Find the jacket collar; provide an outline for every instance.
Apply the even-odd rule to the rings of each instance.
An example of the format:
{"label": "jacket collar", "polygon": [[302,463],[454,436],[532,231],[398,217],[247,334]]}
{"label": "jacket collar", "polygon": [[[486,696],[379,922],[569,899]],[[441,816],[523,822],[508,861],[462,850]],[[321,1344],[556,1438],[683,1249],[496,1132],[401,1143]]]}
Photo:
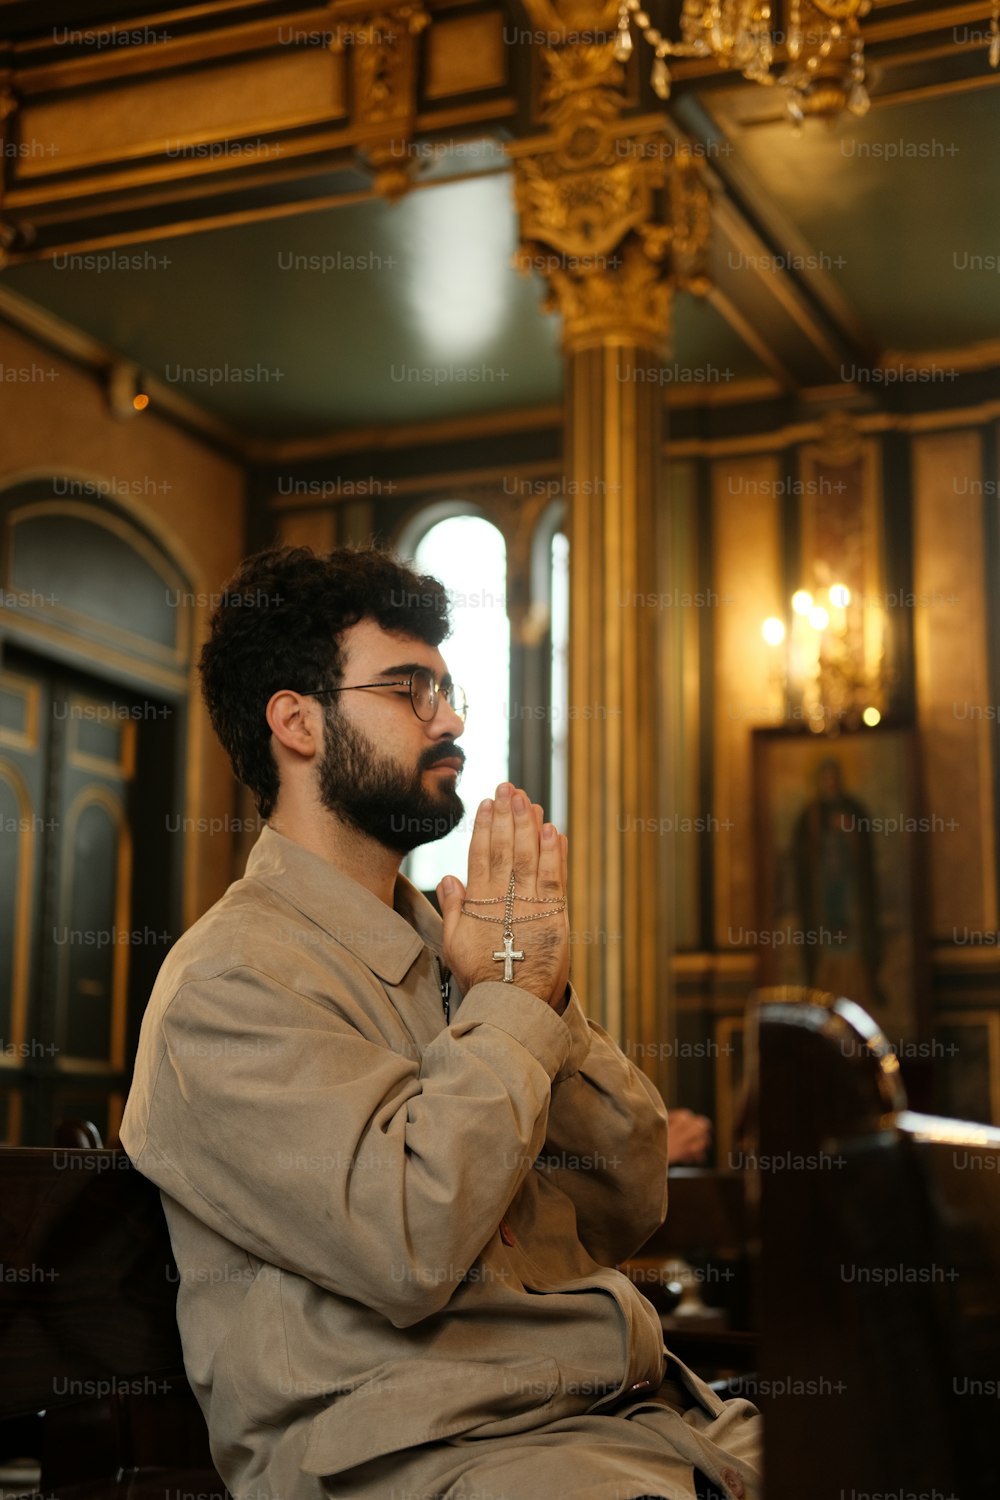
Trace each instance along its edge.
{"label": "jacket collar", "polygon": [[385,983],[399,984],[425,945],[440,957],[443,921],[428,900],[402,875],[397,876],[394,893],[394,910],[387,907],[377,896],[318,855],[266,826],[249,854],[245,877],[260,882],[294,907],[365,964]]}

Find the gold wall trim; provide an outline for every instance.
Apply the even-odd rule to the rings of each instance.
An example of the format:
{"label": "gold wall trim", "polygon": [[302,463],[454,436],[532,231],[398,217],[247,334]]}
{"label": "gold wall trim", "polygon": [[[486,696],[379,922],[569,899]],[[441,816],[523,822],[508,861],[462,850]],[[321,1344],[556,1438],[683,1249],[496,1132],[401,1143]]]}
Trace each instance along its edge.
{"label": "gold wall trim", "polygon": [[[821,438],[823,430],[822,422],[817,420],[789,425],[767,433],[716,439],[687,439],[665,442],[665,454],[672,459],[706,457],[732,457],[744,454],[776,453],[787,447]],[[892,432],[927,433],[977,427],[1000,419],[1000,399],[965,408],[907,415],[884,413],[851,415],[858,432],[863,434]]]}
{"label": "gold wall trim", "polygon": [[664,445],[664,454],[670,460],[698,458],[728,458],[746,455],[776,454],[786,447],[817,437],[821,430],[819,422],[786,427],[775,432],[730,438],[706,439],[699,438],[668,440]]}
{"label": "gold wall trim", "polygon": [[978,944],[961,945],[938,943],[933,946],[931,952],[931,965],[937,975],[994,973],[1000,978],[1000,934],[998,934],[998,943],[986,945]]}
{"label": "gold wall trim", "polygon": [[28,752],[38,750],[39,711],[41,691],[39,683],[8,671],[0,671],[0,687],[5,687],[10,691],[23,697],[25,704],[25,728],[22,733],[0,725],[0,744]]}
{"label": "gold wall trim", "polygon": [[6,1134],[5,1139],[8,1144],[15,1145],[20,1143],[21,1137],[21,1125],[23,1109],[23,1101],[20,1089],[16,1087],[7,1090]]}
{"label": "gold wall trim", "polygon": [[[914,656],[923,781],[927,790],[928,810],[957,822],[951,840],[938,840],[926,875],[931,896],[930,931],[937,935],[964,922],[973,929],[995,931],[998,924],[992,766],[992,721],[968,710],[989,707],[990,686],[985,659],[989,617],[981,559],[985,540],[983,499],[970,486],[983,480],[984,457],[979,432],[938,433],[912,446],[914,593],[930,602],[914,614]],[[970,487],[962,494],[954,487],[957,476],[965,476]],[[965,810],[976,809],[971,824]]]}
{"label": "gold wall trim", "polygon": [[935,1016],[935,1025],[960,1028],[985,1028],[987,1035],[988,1063],[988,1080],[990,1101],[991,1123],[996,1124],[1000,1121],[1000,1015],[996,1011],[978,1010],[950,1011],[942,1008]]}
{"label": "gold wall trim", "polygon": [[720,1017],[716,1022],[714,1036],[716,1051],[714,1059],[716,1118],[715,1125],[716,1163],[720,1170],[731,1170],[730,1155],[735,1145],[734,1134],[737,1118],[736,1102],[737,1096],[733,1080],[733,1052],[736,1037],[742,1039],[744,1031],[744,1016]]}
{"label": "gold wall trim", "polygon": [[[283,515],[294,515],[351,505],[385,496],[395,501],[411,497],[436,502],[454,500],[476,504],[512,504],[544,496],[546,502],[570,498],[560,485],[565,483],[561,465],[554,461],[544,464],[493,466],[472,470],[444,470],[401,479],[363,481],[371,486],[366,492],[340,495],[272,495],[268,503],[273,512]],[[503,481],[512,478],[529,486],[522,492],[503,491]],[[531,491],[530,484],[547,485],[547,476],[561,476],[546,490]]]}
{"label": "gold wall trim", "polygon": [[[712,672],[713,722],[711,740],[714,786],[713,812],[721,825],[714,837],[715,856],[713,914],[715,943],[721,950],[728,946],[732,929],[756,930],[758,873],[753,816],[751,730],[773,714],[773,722],[780,722],[784,693],[773,675],[772,650],[761,637],[760,622],[768,615],[783,616],[782,507],[778,493],[779,465],[775,456],[764,452],[749,462],[745,458],[715,464],[710,475],[712,535],[711,578],[720,602],[715,614]],[[748,480],[754,485],[752,503],[748,504],[743,485]]]}
{"label": "gold wall trim", "polygon": [[[131,886],[133,851],[131,831],[121,798],[108,788],[91,784],[82,788],[73,799],[67,811],[63,847],[63,870],[60,899],[64,920],[68,916],[71,876],[74,870],[71,856],[76,827],[83,812],[90,806],[101,806],[109,814],[118,833],[114,923],[117,931],[129,931],[131,924]],[[114,942],[113,953],[109,1048],[107,1061],[74,1057],[70,1053],[56,1056],[56,1071],[82,1071],[95,1072],[124,1070],[128,991],[128,974],[131,943]],[[66,967],[67,955],[59,954],[60,973],[63,984],[68,986]],[[67,1006],[72,1002],[66,988],[64,994]]]}
{"label": "gold wall trim", "polygon": [[117,1071],[110,1063],[92,1059],[67,1057],[55,1059],[55,1071],[60,1074],[75,1075],[83,1074],[99,1077],[111,1077]]}
{"label": "gold wall trim", "polygon": [[323,437],[275,443],[256,443],[251,446],[251,457],[260,462],[290,462],[355,453],[372,453],[467,439],[561,427],[563,420],[562,404],[553,404],[530,408],[516,408],[428,422],[400,423],[381,426],[373,425]]}
{"label": "gold wall trim", "polygon": [[38,649],[48,646],[69,657],[85,671],[93,671],[95,664],[109,669],[114,673],[127,672],[130,676],[142,678],[147,687],[160,686],[175,695],[187,691],[189,683],[188,674],[166,670],[146,660],[139,660],[128,654],[82,638],[73,631],[52,625],[18,611],[0,608],[0,633],[5,632],[19,644],[26,642]]}
{"label": "gold wall trim", "polygon": [[0,775],[12,789],[18,806],[22,826],[19,831],[19,850],[16,905],[14,916],[14,948],[11,967],[12,996],[10,1041],[16,1053],[10,1064],[0,1053],[0,1066],[17,1071],[23,1065],[18,1059],[18,1050],[26,1040],[31,936],[31,908],[34,892],[34,852],[33,807],[29,789],[20,770],[10,762],[0,761]]}
{"label": "gold wall trim", "polygon": [[[207,802],[206,785],[206,763],[207,741],[212,740],[214,753],[221,751],[210,728],[209,715],[201,706],[200,683],[196,663],[193,657],[189,667],[185,698],[193,710],[189,713],[184,786],[184,811],[196,817],[216,809]],[[203,902],[201,873],[204,839],[185,832],[182,836],[182,891],[181,896],[183,931],[194,924],[216,897]],[[242,868],[235,868],[230,860],[230,874],[226,884],[243,874]],[[229,792],[231,799],[235,783],[231,778]]]}
{"label": "gold wall trim", "polygon": [[714,386],[700,385],[665,387],[664,401],[668,410],[709,408],[772,399],[787,394],[788,387],[777,380],[766,375],[737,380]]}
{"label": "gold wall trim", "polygon": [[[119,755],[113,760],[79,749],[78,726],[83,720],[83,715],[75,714],[70,719],[70,729],[67,738],[67,758],[72,767],[92,771],[99,774],[120,776],[127,781],[132,778],[135,768],[136,732],[136,721],[131,718],[115,718],[110,722],[121,731],[118,744]],[[81,693],[73,692],[70,700],[73,705],[89,706],[99,709],[107,706]],[[95,716],[96,723],[102,721]]]}

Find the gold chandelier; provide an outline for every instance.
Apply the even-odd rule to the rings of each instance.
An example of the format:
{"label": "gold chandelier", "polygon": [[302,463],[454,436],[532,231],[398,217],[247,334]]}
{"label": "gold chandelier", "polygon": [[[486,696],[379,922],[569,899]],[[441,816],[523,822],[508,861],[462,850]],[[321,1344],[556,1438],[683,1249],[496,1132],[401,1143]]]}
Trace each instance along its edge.
{"label": "gold chandelier", "polygon": [[[631,30],[633,24],[654,52],[650,85],[659,98],[668,99],[672,83],[667,58],[714,58],[720,66],[740,71],[747,79],[768,86],[779,85],[785,92],[788,117],[800,126],[807,114],[832,120],[844,109],[859,118],[867,112],[870,102],[865,80],[864,43],[858,21],[870,12],[872,0],[783,0],[781,18],[786,25],[777,27],[770,0],[683,0],[679,40],[673,42],[653,26],[642,0],[620,0],[615,55],[620,62],[627,61],[633,50]],[[989,63],[993,67],[1000,65],[1000,0],[993,0],[989,41]]]}
{"label": "gold chandelier", "polygon": [[885,621],[883,612],[873,603],[852,596],[852,592],[842,581],[799,589],[791,596],[790,627],[775,615],[761,622],[762,639],[775,650],[770,673],[771,681],[783,691],[785,719],[797,727],[828,735],[878,724],[886,712],[891,682],[885,659]]}

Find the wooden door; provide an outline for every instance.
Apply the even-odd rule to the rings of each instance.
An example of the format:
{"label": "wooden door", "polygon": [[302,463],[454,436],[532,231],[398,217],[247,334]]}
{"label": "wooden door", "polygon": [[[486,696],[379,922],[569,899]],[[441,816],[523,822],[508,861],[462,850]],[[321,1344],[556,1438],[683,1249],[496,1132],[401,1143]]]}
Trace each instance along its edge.
{"label": "wooden door", "polygon": [[0,888],[0,1081],[6,1106],[6,1138],[10,1143],[47,1144],[59,1118],[92,1119],[107,1142],[115,1138],[130,1074],[138,1025],[155,973],[175,936],[170,916],[175,907],[168,822],[177,715],[169,704],[11,650],[0,673]]}

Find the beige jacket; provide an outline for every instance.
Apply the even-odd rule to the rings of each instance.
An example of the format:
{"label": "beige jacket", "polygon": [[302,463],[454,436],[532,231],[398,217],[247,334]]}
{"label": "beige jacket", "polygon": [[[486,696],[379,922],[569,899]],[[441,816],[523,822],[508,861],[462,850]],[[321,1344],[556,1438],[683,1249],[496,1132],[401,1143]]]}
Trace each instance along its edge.
{"label": "beige jacket", "polygon": [[562,1017],[518,986],[488,981],[451,1000],[451,1025],[445,1024],[440,984],[441,921],[428,902],[400,876],[393,910],[315,855],[266,828],[240,881],[177,943],[162,968],[145,1017],[121,1140],[138,1169],[160,1186],[179,1270],[178,1316],[189,1376],[207,1417],[216,1464],[234,1496],[296,1500],[322,1493],[317,1481],[383,1454],[463,1433],[495,1438],[609,1406],[624,1391],[656,1387],[663,1374],[662,1334],[656,1312],[614,1266],[638,1248],[665,1216],[667,1116],[657,1092],[572,997]]}

